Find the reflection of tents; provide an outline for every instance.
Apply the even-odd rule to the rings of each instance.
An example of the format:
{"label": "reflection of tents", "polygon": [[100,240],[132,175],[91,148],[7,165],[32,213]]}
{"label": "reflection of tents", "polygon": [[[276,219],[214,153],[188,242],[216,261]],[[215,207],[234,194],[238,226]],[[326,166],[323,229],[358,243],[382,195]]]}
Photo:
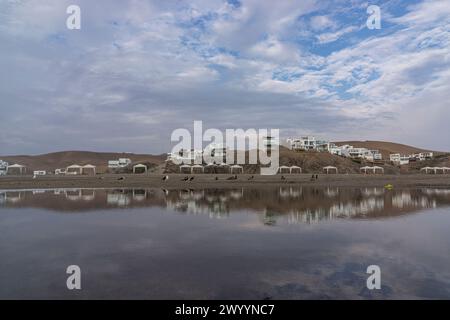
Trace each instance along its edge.
{"label": "reflection of tents", "polygon": [[142,201],[146,199],[147,195],[147,191],[144,189],[133,189],[133,200],[138,201]]}
{"label": "reflection of tents", "polygon": [[337,167],[331,166],[327,166],[323,167],[323,169],[324,173],[329,174],[330,174],[330,170],[332,174],[333,173],[337,174],[338,172],[338,171]]}
{"label": "reflection of tents", "polygon": [[95,190],[93,189],[84,189],[86,190],[81,190],[81,194],[82,200],[89,201],[91,201],[95,199]]}
{"label": "reflection of tents", "polygon": [[133,172],[134,174],[139,173],[137,174],[142,173],[146,173],[147,171],[147,166],[143,164],[137,164],[133,166]]}

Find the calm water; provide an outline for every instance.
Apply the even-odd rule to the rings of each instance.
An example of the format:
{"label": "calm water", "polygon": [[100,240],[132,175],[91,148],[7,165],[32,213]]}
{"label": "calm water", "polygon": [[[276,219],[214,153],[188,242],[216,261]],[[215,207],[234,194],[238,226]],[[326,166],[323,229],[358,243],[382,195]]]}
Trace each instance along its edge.
{"label": "calm water", "polygon": [[[0,298],[48,298],[81,299],[96,298],[189,299],[336,299],[450,298],[450,189],[395,189],[390,191],[379,188],[350,189],[346,188],[287,188],[215,190],[92,190],[0,191]],[[82,291],[69,291],[66,287],[66,267],[75,264],[82,269]],[[367,265],[379,265],[382,273],[382,290],[366,289]]]}

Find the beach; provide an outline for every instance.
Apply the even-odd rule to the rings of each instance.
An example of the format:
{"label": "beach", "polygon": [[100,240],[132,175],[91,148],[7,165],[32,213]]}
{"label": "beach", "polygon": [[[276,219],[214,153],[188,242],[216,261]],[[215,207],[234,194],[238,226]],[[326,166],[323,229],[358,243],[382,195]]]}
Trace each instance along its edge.
{"label": "beach", "polygon": [[[113,174],[106,174],[93,176],[41,176],[34,178],[30,176],[8,176],[0,177],[0,189],[6,190],[73,188],[154,188],[177,189],[188,188],[192,189],[213,188],[258,187],[284,185],[300,185],[344,187],[381,187],[390,184],[396,187],[450,187],[450,175],[431,175],[420,174],[386,175],[340,174],[318,174],[316,179],[312,179],[312,174],[292,174],[265,176],[260,175],[242,174],[237,175],[235,180],[231,174],[196,174],[192,175],[180,174],[167,174],[168,179],[162,180],[167,175],[157,174],[127,174],[123,175]],[[189,181],[184,181],[187,177]]]}

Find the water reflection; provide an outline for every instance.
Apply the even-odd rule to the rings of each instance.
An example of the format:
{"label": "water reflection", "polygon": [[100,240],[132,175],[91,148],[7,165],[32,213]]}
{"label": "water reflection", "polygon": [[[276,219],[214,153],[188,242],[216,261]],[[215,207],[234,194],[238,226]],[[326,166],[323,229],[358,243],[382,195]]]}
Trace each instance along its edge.
{"label": "water reflection", "polygon": [[183,189],[177,190],[155,189],[54,189],[48,190],[0,191],[0,207],[38,207],[61,212],[79,212],[92,210],[116,208],[151,207],[156,206],[180,213],[207,215],[212,218],[226,218],[232,211],[251,210],[260,213],[262,223],[268,225],[275,225],[281,219],[289,224],[302,223],[316,223],[326,220],[352,218],[377,218],[393,216],[411,213],[424,208],[433,208],[450,205],[450,190],[429,188],[388,190],[381,188],[317,188],[288,186],[290,187],[250,189]]}
{"label": "water reflection", "polygon": [[[75,299],[105,298],[168,299],[326,299],[450,298],[449,210],[445,208],[414,214],[429,208],[450,206],[450,190],[430,188],[386,190],[382,188],[322,188],[287,186],[281,188],[189,189],[171,190],[146,188],[124,189],[68,189],[0,191],[0,250],[2,259],[0,265],[0,298]],[[66,289],[65,269],[71,264],[76,264],[89,271],[83,290],[77,295]],[[369,291],[366,287],[367,265],[376,264],[382,268],[382,290]]]}

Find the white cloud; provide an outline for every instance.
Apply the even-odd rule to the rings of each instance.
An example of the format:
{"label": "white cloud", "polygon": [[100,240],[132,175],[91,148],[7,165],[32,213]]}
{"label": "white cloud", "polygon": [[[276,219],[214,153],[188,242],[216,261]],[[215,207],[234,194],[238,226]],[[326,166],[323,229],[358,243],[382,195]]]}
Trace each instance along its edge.
{"label": "white cloud", "polygon": [[[81,32],[73,33],[65,29],[65,1],[45,0],[37,8],[28,1],[1,3],[0,39],[2,46],[0,53],[0,84],[3,104],[12,107],[2,109],[0,148],[4,152],[48,151],[41,148],[95,148],[94,142],[79,144],[91,135],[112,149],[115,143],[106,143],[108,137],[118,137],[117,129],[121,128],[123,144],[141,152],[142,141],[132,142],[139,136],[155,138],[144,147],[164,149],[168,144],[169,130],[200,118],[217,126],[257,127],[262,125],[309,131],[328,131],[332,137],[373,139],[398,137],[403,142],[425,141],[437,136],[431,129],[446,133],[448,125],[444,123],[450,76],[450,36],[449,11],[438,0],[411,6],[405,15],[398,17],[386,14],[390,22],[399,24],[396,29],[374,33],[366,39],[353,32],[360,29],[353,24],[335,23],[335,18],[344,12],[365,13],[363,2],[354,1],[350,7],[342,3],[330,7],[324,2],[309,1],[293,2],[242,1],[241,6],[234,6],[222,1],[163,2],[157,1],[103,1],[93,2],[80,0],[83,21]],[[320,48],[330,49],[336,42],[342,45],[330,54],[321,52]],[[450,148],[449,142],[440,138],[432,141]],[[19,123],[25,128],[16,133],[13,123]],[[352,42],[344,42],[353,31]],[[60,143],[53,132],[59,132]]]}
{"label": "white cloud", "polygon": [[347,34],[355,31],[359,28],[355,26],[349,26],[335,32],[333,32],[323,33],[316,36],[319,42],[319,43],[323,44],[333,42],[337,40],[343,36]]}
{"label": "white cloud", "polygon": [[315,31],[321,31],[328,28],[332,28],[333,29],[337,27],[337,25],[336,21],[332,18],[328,16],[321,15],[319,16],[315,16],[311,18],[310,22],[311,28]]}

